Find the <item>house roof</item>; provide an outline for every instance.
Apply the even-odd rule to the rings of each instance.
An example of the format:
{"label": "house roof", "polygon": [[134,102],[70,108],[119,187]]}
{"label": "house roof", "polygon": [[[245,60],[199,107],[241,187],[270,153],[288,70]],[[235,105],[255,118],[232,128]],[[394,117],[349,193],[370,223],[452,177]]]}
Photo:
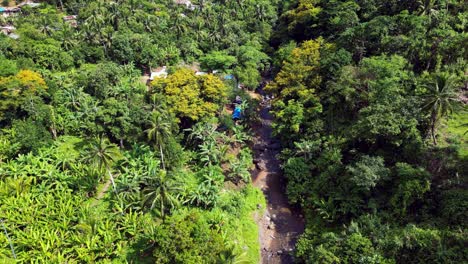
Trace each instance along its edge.
{"label": "house roof", "polygon": [[152,71],[149,79],[152,80],[155,78],[158,78],[167,77],[168,73],[167,72],[167,68],[166,66],[162,66],[157,68]]}
{"label": "house roof", "polygon": [[189,0],[175,0],[173,1],[177,4],[182,4],[186,5],[191,4],[191,1]]}
{"label": "house roof", "polygon": [[26,5],[35,8],[33,7],[37,7],[41,5],[41,3],[36,3],[29,1],[25,1],[27,2],[24,2],[18,5],[19,7],[23,6],[27,6]]}
{"label": "house roof", "polygon": [[234,79],[234,75],[230,74],[226,75],[224,77],[225,80],[233,80]]}
{"label": "house roof", "polygon": [[18,34],[12,33],[8,35],[10,38],[14,39],[18,39],[20,36]]}
{"label": "house roof", "polygon": [[73,20],[77,19],[77,16],[75,15],[67,15],[69,16],[64,16],[63,19],[65,21]]}
{"label": "house roof", "polygon": [[0,29],[5,30],[13,30],[17,29],[13,26],[3,26],[1,27],[0,28]]}

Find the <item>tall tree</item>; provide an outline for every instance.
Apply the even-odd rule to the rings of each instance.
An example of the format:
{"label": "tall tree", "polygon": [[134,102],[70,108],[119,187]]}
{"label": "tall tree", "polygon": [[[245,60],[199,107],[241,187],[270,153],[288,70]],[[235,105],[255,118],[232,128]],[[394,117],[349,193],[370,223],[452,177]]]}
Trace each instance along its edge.
{"label": "tall tree", "polygon": [[115,193],[116,189],[114,178],[111,171],[113,165],[119,160],[123,158],[123,157],[117,145],[110,143],[108,139],[101,136],[101,137],[93,139],[90,144],[85,147],[84,152],[84,160],[91,164],[101,172],[104,170],[105,174],[108,174],[113,186]]}
{"label": "tall tree", "polygon": [[176,208],[179,204],[177,193],[180,189],[173,178],[173,174],[164,170],[160,170],[157,168],[155,163],[150,163],[148,169],[148,174],[146,177],[146,182],[147,186],[143,189],[143,205],[151,210],[157,208],[162,219],[165,220],[166,212]]}
{"label": "tall tree", "polygon": [[443,72],[435,75],[433,80],[426,86],[427,92],[424,96],[424,104],[423,109],[429,113],[430,131],[433,141],[434,145],[437,145],[436,134],[437,127],[441,120],[447,116],[452,112],[454,107],[459,101],[457,90],[458,86],[457,85],[455,76],[451,75],[448,73]]}
{"label": "tall tree", "polygon": [[150,125],[146,131],[147,135],[149,141],[153,143],[155,148],[159,150],[161,157],[161,163],[163,170],[165,170],[164,153],[164,149],[165,143],[170,136],[173,129],[173,124],[171,121],[170,116],[166,110],[161,109],[159,111],[155,110],[151,113]]}

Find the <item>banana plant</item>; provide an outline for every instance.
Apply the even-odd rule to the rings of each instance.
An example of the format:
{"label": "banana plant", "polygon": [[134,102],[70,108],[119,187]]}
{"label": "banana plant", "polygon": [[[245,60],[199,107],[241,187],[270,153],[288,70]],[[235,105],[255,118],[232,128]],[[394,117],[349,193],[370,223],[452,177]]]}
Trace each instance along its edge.
{"label": "banana plant", "polygon": [[241,125],[237,126],[235,126],[232,128],[233,132],[233,134],[230,139],[231,142],[235,144],[235,145],[244,143],[252,140],[252,137],[249,133],[245,131],[245,127]]}

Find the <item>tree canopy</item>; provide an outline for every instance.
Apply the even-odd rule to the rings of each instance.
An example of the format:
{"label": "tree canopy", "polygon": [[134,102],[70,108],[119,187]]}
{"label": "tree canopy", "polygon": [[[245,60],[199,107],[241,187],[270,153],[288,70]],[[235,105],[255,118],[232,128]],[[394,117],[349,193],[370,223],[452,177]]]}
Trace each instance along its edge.
{"label": "tree canopy", "polygon": [[[273,142],[278,151],[285,192],[291,205],[301,211],[307,227],[292,251],[288,248],[274,254],[293,256],[295,263],[466,263],[468,176],[467,89],[467,29],[468,7],[464,1],[332,0],[200,0],[184,1],[162,0],[47,0],[21,5],[21,1],[2,1],[2,7],[18,5],[22,12],[4,12],[0,20],[0,263],[258,263],[261,255],[254,215],[260,215],[267,206],[262,191],[251,186],[253,153],[265,151],[256,146],[272,142],[258,142],[251,130],[259,129],[259,110],[272,113]],[[242,97],[243,119],[236,123],[230,118],[236,96]],[[168,76],[151,79],[151,73],[164,68]]]}

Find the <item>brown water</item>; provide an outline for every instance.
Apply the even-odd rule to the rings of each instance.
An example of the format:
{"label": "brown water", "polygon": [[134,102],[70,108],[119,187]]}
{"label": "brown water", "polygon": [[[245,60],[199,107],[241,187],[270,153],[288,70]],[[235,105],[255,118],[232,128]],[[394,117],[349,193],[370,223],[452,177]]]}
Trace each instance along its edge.
{"label": "brown water", "polygon": [[271,127],[272,117],[267,108],[263,106],[260,111],[260,122],[252,128],[256,134],[254,148],[254,157],[257,167],[252,173],[252,179],[254,186],[261,189],[265,195],[267,202],[267,207],[263,216],[258,217],[257,222],[259,226],[259,235],[261,246],[261,251],[262,263],[274,264],[277,263],[295,263],[292,256],[298,236],[304,231],[304,220],[299,210],[289,205],[285,192],[286,183],[281,171],[280,164],[276,157],[280,150],[279,143],[272,135],[272,129]]}

